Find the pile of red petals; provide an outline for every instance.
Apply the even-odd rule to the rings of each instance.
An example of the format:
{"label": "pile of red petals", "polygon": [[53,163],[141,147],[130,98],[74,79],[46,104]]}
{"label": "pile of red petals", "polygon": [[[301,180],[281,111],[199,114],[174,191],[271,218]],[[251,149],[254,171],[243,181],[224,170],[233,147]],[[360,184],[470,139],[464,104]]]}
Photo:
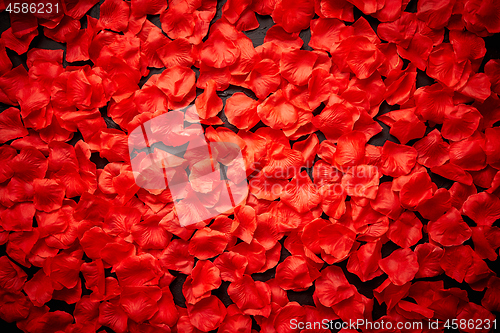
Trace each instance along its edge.
{"label": "pile of red petals", "polygon": [[[0,141],[0,241],[6,253],[0,257],[0,318],[27,332],[94,332],[105,327],[116,332],[313,332],[292,327],[289,323],[363,319],[371,321],[398,322],[459,319],[477,323],[493,320],[500,310],[500,279],[492,268],[497,267],[500,242],[500,59],[485,59],[487,37],[500,33],[500,2],[495,0],[420,0],[409,9],[407,0],[227,0],[218,12],[217,0],[124,0],[63,0],[57,13],[10,13],[10,27],[0,35],[0,53]],[[155,117],[193,104],[211,141],[233,142],[241,147],[249,181],[249,196],[231,213],[186,228],[180,226],[169,190],[149,191],[135,185],[126,136],[139,125]],[[255,46],[246,33],[258,28],[262,17],[268,15],[276,23],[267,30],[262,44]],[[42,34],[56,49],[42,49],[35,46]],[[489,331],[482,329],[459,326],[462,332]],[[306,305],[296,301],[298,295],[310,295]],[[52,308],[52,304],[68,304],[68,311]],[[385,141],[378,145],[384,127],[388,130]],[[303,39],[305,29],[310,32],[310,41]],[[428,78],[424,86],[416,78]]]}

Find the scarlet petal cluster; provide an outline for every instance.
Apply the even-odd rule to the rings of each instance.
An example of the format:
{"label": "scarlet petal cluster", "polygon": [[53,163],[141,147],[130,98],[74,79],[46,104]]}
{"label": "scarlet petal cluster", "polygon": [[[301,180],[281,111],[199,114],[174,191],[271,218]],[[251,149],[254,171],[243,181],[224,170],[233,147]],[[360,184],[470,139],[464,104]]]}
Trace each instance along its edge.
{"label": "scarlet petal cluster", "polygon": [[[357,320],[424,323],[458,319],[460,332],[486,331],[500,311],[500,280],[497,273],[500,232],[500,61],[491,49],[500,32],[500,1],[493,0],[228,0],[222,5],[215,0],[104,0],[65,0],[53,3],[16,13],[19,3],[1,2],[0,9],[8,11],[10,26],[0,35],[0,245],[0,318],[29,333],[114,331],[119,332],[296,332],[291,323]],[[166,174],[184,186],[177,198],[165,182]],[[240,200],[229,208],[221,198],[228,188]],[[209,144],[211,151],[203,159],[192,147]],[[144,135],[149,121],[152,141],[139,140],[133,133]],[[184,226],[181,216],[190,216],[199,222]],[[232,185],[248,183],[248,193]],[[299,294],[310,298],[297,303]],[[154,171],[151,162],[163,165]],[[53,49],[40,48],[47,41]]]}

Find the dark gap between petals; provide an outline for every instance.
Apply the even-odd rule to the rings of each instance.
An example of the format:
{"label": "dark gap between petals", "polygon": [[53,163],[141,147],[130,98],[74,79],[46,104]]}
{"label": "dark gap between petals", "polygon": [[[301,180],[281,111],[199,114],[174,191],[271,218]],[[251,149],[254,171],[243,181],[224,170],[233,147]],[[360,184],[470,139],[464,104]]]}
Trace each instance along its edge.
{"label": "dark gap between petals", "polygon": [[186,300],[182,292],[182,289],[183,285],[187,278],[187,275],[180,273],[178,273],[175,279],[170,283],[169,288],[173,296],[174,303],[178,306],[184,308],[186,308]]}
{"label": "dark gap between petals", "polygon": [[315,288],[314,283],[312,286],[307,289],[303,291],[298,291],[288,290],[286,291],[289,301],[292,302],[294,301],[298,303],[303,306],[306,305],[315,306],[313,298],[313,294],[315,290]]}

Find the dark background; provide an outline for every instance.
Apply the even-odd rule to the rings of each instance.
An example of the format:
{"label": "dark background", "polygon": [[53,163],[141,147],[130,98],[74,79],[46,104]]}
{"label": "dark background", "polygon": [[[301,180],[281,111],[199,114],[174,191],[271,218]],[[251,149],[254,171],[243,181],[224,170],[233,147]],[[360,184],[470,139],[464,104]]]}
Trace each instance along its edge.
{"label": "dark background", "polygon": [[[356,286],[359,292],[369,298],[373,298],[373,289],[377,288],[387,277],[386,273],[368,282],[363,282],[355,275],[347,271],[346,267],[347,259],[336,265],[341,267],[350,283]],[[413,281],[424,280],[428,281],[443,280],[445,288],[456,287],[467,291],[470,301],[479,304],[485,292],[478,292],[473,290],[465,283],[459,283],[443,274],[433,278],[417,279]],[[243,32],[252,40],[254,47],[263,44],[266,32],[274,23],[270,16],[257,15],[260,27],[252,31]],[[484,38],[487,51],[480,69],[481,73],[487,60],[500,58],[500,33],[490,37]],[[185,307],[185,301],[182,291],[182,286],[187,276],[181,273],[170,271],[176,278],[170,286],[175,302],[178,306]],[[42,27],[39,27],[39,35],[30,43],[30,48],[57,49],[65,49],[65,44],[54,41],[44,36]],[[303,305],[314,305],[312,296],[314,291],[314,285],[304,292],[287,291],[289,301],[295,301]],[[379,121],[383,131],[371,139],[368,143],[373,145],[382,146],[387,140],[399,143],[397,139],[389,134],[389,127]],[[227,90],[217,93],[224,101],[236,92],[243,92],[249,96],[257,99],[251,90],[231,85]],[[61,310],[72,313],[74,309],[74,304],[69,305],[62,301],[52,300],[46,304],[52,311]],[[212,292],[227,306],[233,303],[227,294],[228,282],[223,282],[219,289]],[[27,54],[19,55],[7,48],[7,53],[14,67],[21,64],[27,68],[26,64]],[[253,280],[266,281],[275,277],[276,267],[263,273],[252,274]],[[433,79],[428,77],[424,72],[418,70],[417,79],[417,88],[434,83]],[[354,12],[354,18],[365,17],[375,31],[380,22],[375,18],[365,15],[355,7]],[[435,174],[429,173],[438,187],[450,188],[453,182]],[[0,34],[11,26],[8,12],[0,12]],[[373,321],[387,313],[385,304],[379,305],[374,299]],[[5,332],[21,332],[14,323],[6,323],[0,319],[0,331]],[[302,49],[313,50],[308,45],[311,36],[310,29],[301,31],[300,36],[304,42]],[[399,247],[390,241],[382,246],[382,255],[384,258]],[[108,127],[121,129],[107,114],[106,108],[102,108],[101,113]],[[108,162],[97,154],[93,153],[91,159],[99,168],[103,168]],[[393,110],[399,109],[398,105],[390,106],[384,101],[377,115],[381,115]],[[99,8],[104,0],[100,0],[87,14],[95,18],[99,18]],[[498,274],[500,270],[500,258],[493,262],[485,260],[489,267]],[[150,68],[149,76],[141,78],[140,87],[146,82],[151,75],[161,73],[164,69]],[[221,17],[222,7],[227,0],[218,1],[216,17],[211,21],[214,22]],[[148,19],[157,26],[161,28],[159,15],[148,15]],[[222,111],[219,116],[225,122],[224,126],[236,131],[238,129],[230,124]],[[416,12],[417,0],[412,0],[407,7],[406,12]],[[26,268],[21,266],[27,273],[29,279],[38,271],[38,267]],[[68,63],[63,59],[63,66],[88,64],[92,65],[91,61]],[[291,254],[282,246],[280,262]],[[81,134],[77,132],[69,143],[74,144],[82,138]],[[429,241],[425,232],[418,244]],[[0,255],[5,255],[6,245],[1,245],[0,250]],[[0,111],[7,109],[11,105],[0,104]],[[90,291],[86,289],[82,279],[83,294],[90,294]],[[86,28],[86,16],[81,19],[82,28]],[[320,141],[325,139],[324,135],[320,132],[316,132]],[[108,327],[102,327],[99,331],[113,332]],[[257,323],[253,319],[253,328],[260,331]],[[464,216],[464,220],[474,226],[473,221]],[[428,221],[415,212],[425,225]],[[381,181],[391,181],[391,177],[384,176]],[[115,276],[108,269],[105,276]],[[265,125],[260,122],[252,131]],[[448,32],[445,28],[445,43],[448,37]],[[468,240],[465,244],[473,246],[472,241]],[[197,68],[193,67],[194,72],[199,75]],[[321,107],[313,113],[317,114],[321,111]],[[426,134],[435,128],[427,128]],[[407,145],[411,145],[417,140],[412,140]],[[284,245],[285,237],[279,242]],[[197,89],[197,94],[201,93],[202,89]],[[478,191],[485,190],[478,187]],[[440,130],[440,125],[435,126]],[[409,63],[405,60],[405,66]],[[493,313],[498,317],[499,313]]]}

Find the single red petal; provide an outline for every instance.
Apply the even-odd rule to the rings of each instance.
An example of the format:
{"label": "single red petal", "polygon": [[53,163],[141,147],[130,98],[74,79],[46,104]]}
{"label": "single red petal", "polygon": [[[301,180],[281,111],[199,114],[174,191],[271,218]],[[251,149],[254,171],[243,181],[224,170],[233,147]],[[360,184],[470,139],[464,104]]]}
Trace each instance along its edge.
{"label": "single red petal", "polygon": [[294,143],[292,149],[299,151],[302,153],[304,160],[307,165],[312,165],[312,161],[313,162],[319,147],[319,141],[317,135],[313,133],[313,134],[309,135],[306,140],[297,142]]}
{"label": "single red petal", "polygon": [[485,152],[487,156],[487,163],[495,167],[500,164],[500,150],[496,144],[497,140],[500,136],[500,130],[497,128],[487,128],[485,132]]}
{"label": "single red petal", "polygon": [[277,64],[273,61],[269,59],[263,59],[255,65],[246,80],[246,82],[251,90],[253,91],[258,98],[263,99],[269,96],[269,94],[273,92],[277,89],[281,82],[281,77],[279,73],[280,70]]}
{"label": "single red petal", "polygon": [[80,300],[82,293],[82,287],[81,280],[78,280],[78,281],[75,287],[71,288],[65,288],[65,287],[59,290],[54,290],[53,294],[52,295],[52,299],[62,301],[67,303],[68,304],[74,304]]}
{"label": "single red petal", "polygon": [[290,302],[282,307],[276,315],[274,319],[274,326],[277,332],[290,333],[294,332],[301,325],[298,323],[305,323],[307,319],[305,309],[305,307],[296,302]]}
{"label": "single red petal", "polygon": [[397,193],[392,190],[392,182],[384,182],[379,185],[379,187],[376,198],[370,202],[371,207],[376,211],[382,214],[386,215],[390,218],[395,220],[399,217],[403,209],[400,205],[399,197]]}
{"label": "single red petal", "polygon": [[491,93],[490,89],[491,85],[486,75],[482,73],[475,73],[477,74],[471,75],[465,86],[459,91],[464,95],[475,99],[479,101],[484,101],[490,97]]}
{"label": "single red petal", "polygon": [[248,260],[244,256],[237,253],[231,252],[225,252],[216,258],[214,262],[215,266],[219,268],[220,272],[220,276],[222,280],[227,281],[234,282],[239,280],[242,278],[248,264]]}
{"label": "single red petal", "polygon": [[423,71],[427,68],[428,60],[430,54],[433,49],[433,40],[427,36],[419,32],[417,32],[410,41],[409,45],[407,47],[397,46],[397,51],[400,56],[410,61],[419,69]]}
{"label": "single red petal", "polygon": [[0,268],[1,266],[0,275],[0,286],[5,290],[13,293],[20,291],[23,287],[25,283],[28,275],[6,256],[2,256],[0,259]]}
{"label": "single red petal", "polygon": [[159,260],[161,264],[164,268],[179,271],[185,274],[190,274],[193,268],[194,264],[194,256],[191,255],[188,250],[188,242],[180,239],[173,239],[169,244],[160,256]]}
{"label": "single red petal", "polygon": [[371,280],[383,274],[379,267],[378,263],[381,258],[381,249],[382,245],[381,242],[371,242],[361,246],[358,250],[352,253],[349,257],[347,265],[347,270],[352,273],[355,274],[364,282]]}
{"label": "single red petal", "polygon": [[417,11],[417,17],[421,20],[427,23],[431,28],[436,29],[442,28],[447,25],[452,13],[454,2],[446,0],[443,0],[436,3],[432,1],[423,1],[418,4]]}
{"label": "single red petal", "polygon": [[181,66],[175,66],[169,68],[162,72],[158,78],[157,85],[167,96],[175,108],[185,107],[196,97],[195,86],[195,73],[189,68]]}
{"label": "single red petal", "polygon": [[165,227],[159,224],[160,220],[161,220],[159,216],[152,216],[145,219],[139,223],[133,224],[131,229],[131,233],[134,240],[140,246],[145,249],[164,249],[170,240],[171,236],[165,228]]}
{"label": "single red petal", "polygon": [[445,178],[459,182],[465,185],[472,185],[473,181],[472,177],[469,173],[453,163],[447,163],[442,165],[433,167],[431,168],[431,172],[439,175]]}
{"label": "single red petal", "polygon": [[92,300],[89,295],[84,295],[77,303],[73,314],[75,318],[75,322],[84,324],[88,323],[88,324],[92,323],[94,326],[98,326],[99,309],[100,301]]}
{"label": "single red petal", "polygon": [[236,24],[236,29],[240,31],[247,31],[257,29],[260,25],[255,13],[253,10],[249,8],[244,11],[241,15],[239,19]]}
{"label": "single red petal", "polygon": [[229,250],[244,256],[248,259],[248,265],[245,272],[247,274],[252,274],[260,271],[265,264],[266,260],[265,253],[265,248],[257,242],[254,237],[254,240],[249,244],[242,242],[231,248]]}
{"label": "single red petal", "polygon": [[299,213],[304,213],[309,211],[315,207],[321,202],[321,198],[317,191],[316,186],[311,181],[311,180],[304,170],[302,173],[298,174],[286,185],[280,198],[284,203],[293,208]]}
{"label": "single red petal", "polygon": [[185,283],[183,287],[183,292],[189,305],[190,304],[194,304],[211,293],[210,291],[218,288],[221,284],[220,269],[210,261],[204,260],[199,260],[190,275],[189,288]]}
{"label": "single red petal", "polygon": [[409,180],[402,186],[400,193],[400,197],[401,205],[405,208],[414,210],[418,205],[421,202],[432,197],[432,186],[433,184],[427,172],[417,172],[411,176]]}
{"label": "single red petal", "polygon": [[462,78],[465,66],[465,62],[458,62],[454,53],[452,45],[444,42],[433,49],[429,56],[426,73],[431,77],[451,88],[459,84]]}
{"label": "single red petal", "polygon": [[240,129],[250,129],[256,125],[260,120],[257,111],[258,102],[249,97],[243,93],[237,92],[227,99],[224,111],[224,113],[228,119],[229,122],[234,125]]}
{"label": "single red petal", "polygon": [[218,68],[222,68],[227,67],[235,63],[238,58],[240,54],[240,49],[235,45],[233,41],[228,38],[219,30],[215,30],[209,37],[205,43],[203,43],[203,46],[200,52],[200,61],[207,65],[211,67]]}
{"label": "single red petal", "polygon": [[152,285],[156,284],[163,273],[160,268],[157,259],[148,253],[136,255],[125,258],[116,268],[116,274],[121,286],[137,286]]}
{"label": "single red petal", "polygon": [[472,185],[468,186],[457,182],[455,182],[452,186],[449,191],[451,196],[451,200],[452,206],[459,210],[461,210],[464,202],[465,202],[470,195],[478,193],[477,192],[476,186]]}
{"label": "single red petal", "polygon": [[485,64],[484,71],[491,83],[491,90],[497,93],[497,95],[500,91],[500,61],[497,59],[491,59]]}
{"label": "single red petal", "polygon": [[400,286],[412,280],[419,269],[419,265],[418,263],[417,256],[409,247],[404,249],[400,249],[395,251],[387,257],[379,261],[380,268],[386,273],[388,274],[389,278],[393,284]]}
{"label": "single red petal", "polygon": [[15,173],[15,177],[30,182],[37,178],[44,178],[46,172],[48,167],[47,161],[44,155],[38,150],[34,148],[30,147],[26,147],[21,149],[20,153],[15,157],[11,165],[11,166]]}
{"label": "single red petal", "polygon": [[417,162],[427,167],[431,168],[437,166],[443,165],[449,158],[448,154],[449,150],[449,144],[443,141],[439,131],[435,129],[422,139],[416,142],[413,146],[418,152]]}
{"label": "single red petal", "polygon": [[265,250],[271,250],[283,236],[283,234],[280,230],[280,224],[276,224],[276,220],[272,213],[257,214],[257,227],[254,233],[254,238],[259,244],[263,246]]}
{"label": "single red petal", "polygon": [[271,15],[275,23],[280,24],[288,33],[299,32],[308,27],[310,22],[314,15],[314,1],[308,0],[298,3],[291,0],[280,0],[276,5]]}
{"label": "single red petal", "polygon": [[446,275],[461,283],[464,279],[466,275],[467,271],[472,264],[472,249],[468,246],[456,246],[445,248],[444,256],[443,254],[440,264]]}
{"label": "single red petal", "polygon": [[99,318],[98,320],[100,324],[106,326],[110,328],[114,331],[118,333],[123,333],[127,332],[127,324],[128,318],[127,314],[120,305],[117,299],[105,302],[103,302],[99,307]]}
{"label": "single red petal", "polygon": [[242,314],[239,310],[236,305],[232,304],[227,309],[227,314],[218,331],[223,332],[249,332],[252,322],[250,317]]}
{"label": "single red petal", "polygon": [[336,266],[329,266],[321,271],[321,277],[317,279],[315,284],[316,288],[314,293],[321,304],[327,307],[337,304],[353,296],[356,292],[355,287],[348,282],[341,268]]}
{"label": "single red petal", "polygon": [[150,318],[158,311],[158,307],[157,303],[162,296],[162,292],[158,286],[128,286],[124,287],[120,295],[120,304],[124,311],[128,316],[131,319],[138,323],[140,323]]}
{"label": "single red petal", "polygon": [[21,121],[20,114],[19,110],[15,108],[9,108],[0,114],[0,143],[4,143],[10,140],[28,135],[28,132]]}
{"label": "single red petal", "polygon": [[[495,315],[481,306],[471,302],[468,302],[457,315],[457,320],[463,322],[476,322],[478,319],[484,322],[495,322]],[[489,329],[481,327],[479,329],[467,327],[461,330],[468,333],[477,332],[487,332]]]}
{"label": "single red petal", "polygon": [[194,63],[193,50],[192,46],[186,39],[182,38],[178,38],[155,50],[161,60],[163,64],[167,68],[172,67],[177,65],[190,67]]}
{"label": "single red petal", "polygon": [[488,259],[491,261],[495,261],[498,256],[490,243],[486,237],[488,230],[492,230],[487,227],[472,227],[472,238],[474,245],[474,250],[480,259]]}
{"label": "single red petal", "polygon": [[377,28],[377,33],[380,38],[388,42],[397,44],[406,48],[409,44],[417,28],[416,16],[415,13],[403,12],[400,18],[392,22],[385,23],[381,23]]}
{"label": "single red petal", "polygon": [[397,220],[390,224],[389,229],[387,235],[390,240],[401,247],[406,248],[415,245],[422,237],[422,223],[414,213],[409,211],[407,211],[402,213],[400,217]]}
{"label": "single red petal", "polygon": [[265,44],[267,42],[273,43],[284,49],[300,49],[304,42],[299,36],[298,32],[294,33],[289,33],[284,30],[280,25],[274,25],[267,30],[264,40]]}
{"label": "single red petal", "polygon": [[[43,266],[43,261],[49,256],[55,255],[57,253],[57,249],[51,249],[43,241],[39,242],[39,231],[33,228],[33,231],[10,233],[7,244],[6,253],[14,260],[18,263],[26,267],[31,267],[32,262],[37,264],[37,266]],[[39,258],[38,256],[39,252],[45,252]]]}
{"label": "single red petal", "polygon": [[235,209],[235,219],[239,224],[236,230],[232,234],[242,240],[248,244],[251,243],[254,233],[257,227],[256,216],[255,210],[250,206],[240,206]]}
{"label": "single red petal", "polygon": [[447,211],[451,208],[451,194],[446,188],[440,188],[433,194],[432,198],[427,199],[422,201],[417,207],[417,211],[425,218],[431,220],[436,220],[440,217]]}
{"label": "single red petal", "polygon": [[321,17],[330,18],[334,18],[345,21],[350,22],[354,22],[353,8],[352,4],[346,0],[321,0],[320,3],[319,14],[316,6],[316,13]]}
{"label": "single red petal", "polygon": [[214,80],[209,80],[206,85],[205,91],[197,97],[195,103],[197,112],[202,119],[207,119],[215,116],[222,110],[223,104],[221,98],[217,95],[215,90],[216,84]]}
{"label": "single red petal", "polygon": [[327,139],[336,140],[342,135],[351,131],[354,125],[354,120],[358,111],[354,108],[336,102],[335,104],[325,107],[320,114],[314,117],[312,121],[313,125],[325,135]]}
{"label": "single red petal", "polygon": [[469,137],[475,132],[479,125],[479,123],[482,117],[480,113],[474,107],[463,105],[459,105],[453,109],[445,115],[445,119],[443,123],[442,132],[442,136],[446,139],[455,141],[459,141]]}
{"label": "single red petal", "polygon": [[265,124],[274,129],[286,129],[292,127],[298,120],[298,109],[286,99],[286,97],[282,90],[279,90],[270,96],[261,104],[257,108],[257,113],[263,122]]}
{"label": "single red petal", "polygon": [[226,247],[228,243],[230,238],[226,234],[219,231],[208,228],[204,228],[197,231],[191,239],[189,243],[189,253],[199,259],[206,259],[214,257],[222,253]]}
{"label": "single red petal", "polygon": [[231,299],[244,314],[249,315],[259,315],[267,317],[270,315],[271,309],[271,292],[270,288],[266,283],[258,281],[254,281],[250,275],[244,275],[243,278],[230,284],[227,290],[228,294]]}
{"label": "single red petal", "polygon": [[337,144],[337,148],[335,154],[335,161],[336,165],[340,166],[340,170],[344,167],[349,167],[361,164],[363,162],[365,154],[366,137],[364,136],[362,132],[357,131],[353,131],[339,137]]}
{"label": "single red petal", "polygon": [[470,195],[464,203],[462,207],[462,212],[473,220],[479,226],[491,226],[500,216],[500,200],[498,197],[485,192],[481,192],[481,193]]}
{"label": "single red petal", "polygon": [[468,170],[477,171],[483,169],[486,165],[486,161],[487,157],[483,147],[484,147],[484,136],[477,132],[471,136],[461,141],[457,142],[453,142],[450,146],[450,162],[455,164],[460,167],[464,170]]}
{"label": "single red petal", "polygon": [[279,286],[285,290],[289,290],[300,291],[305,290],[311,286],[316,278],[320,276],[319,271],[308,263],[304,257],[300,256],[288,256],[282,263],[278,264],[276,271],[276,280]]}
{"label": "single red petal", "polygon": [[463,220],[457,209],[451,208],[448,212],[437,220],[429,222],[427,226],[427,231],[431,239],[445,246],[454,246],[459,245],[471,237],[472,232],[468,225]]}
{"label": "single red petal", "polygon": [[283,52],[282,57],[280,63],[280,68],[281,74],[286,80],[295,85],[300,86],[306,84],[310,77],[312,72],[313,68],[318,56],[314,53],[310,51],[300,50],[291,50],[293,51]]}
{"label": "single red petal", "polygon": [[[82,261],[83,251],[79,249],[72,252],[68,252],[71,250],[67,250],[60,252],[55,256],[46,260],[43,266],[43,270],[46,275],[50,277],[53,283],[53,286],[63,286],[70,289],[76,286],[80,278],[79,277],[80,268]],[[56,288],[61,289],[62,287]]]}
{"label": "single red petal", "polygon": [[179,317],[179,313],[176,307],[174,302],[173,297],[169,289],[163,288],[162,291],[162,295],[161,299],[157,302],[158,306],[158,312],[148,321],[152,324],[156,324],[160,325],[165,324],[169,326],[169,327],[173,327],[177,321]]}
{"label": "single red petal", "polygon": [[368,38],[364,36],[354,36],[343,41],[336,52],[336,56],[341,53],[347,51],[346,63],[354,74],[360,79],[367,79],[381,66],[384,60],[384,56],[373,42]]}
{"label": "single red petal", "polygon": [[455,107],[452,98],[452,92],[448,89],[444,88],[441,84],[438,83],[433,85],[419,88],[415,93],[416,107],[416,114],[421,116],[425,120],[430,120],[436,123],[443,123],[445,114]]}
{"label": "single red petal", "polygon": [[[324,253],[333,257],[333,261],[338,262],[346,258],[349,254],[354,243],[355,236],[356,236],[355,232],[348,228],[338,223],[334,224],[330,224],[324,227],[320,230],[319,241],[319,245]],[[323,304],[327,307],[329,305]]]}
{"label": "single red petal", "polygon": [[31,42],[38,34],[38,30],[36,29],[20,37],[18,37],[14,34],[13,27],[8,28],[10,29],[5,30],[2,34],[2,40],[5,46],[20,55],[28,51]]}
{"label": "single red petal", "polygon": [[4,145],[0,147],[0,182],[4,182],[10,179],[14,175],[14,171],[11,167],[12,162],[16,155],[17,155],[17,151],[12,146],[8,145]]}
{"label": "single red petal", "polygon": [[100,23],[103,28],[109,29],[115,31],[123,31],[127,29],[130,12],[130,4],[119,0],[106,0],[100,7],[99,25]]}
{"label": "single red petal", "polygon": [[345,27],[345,24],[341,21],[336,19],[330,18],[324,19],[320,18],[311,21],[311,39],[308,45],[316,49],[323,50],[329,52],[331,48],[332,44],[339,44],[341,40],[341,33]]}
{"label": "single red petal", "polygon": [[207,332],[216,329],[220,326],[226,315],[227,311],[225,307],[221,301],[215,296],[212,295],[204,299],[193,305],[189,304],[187,306],[190,321],[192,325],[202,331]]}
{"label": "single red petal", "polygon": [[104,266],[102,260],[98,259],[90,263],[84,263],[81,267],[81,271],[85,280],[85,284],[86,288],[94,291],[103,295],[105,294],[106,282],[104,274]]}
{"label": "single red petal", "polygon": [[500,308],[500,279],[497,277],[492,277],[488,283],[488,288],[486,291],[484,296],[481,301],[482,306],[490,311],[494,311],[498,312]]}
{"label": "single red petal", "polygon": [[416,162],[418,152],[412,147],[397,144],[390,141],[386,141],[382,149],[382,154],[381,158],[384,161],[381,168],[382,173],[393,177],[397,177],[409,174]]}
{"label": "single red petal", "polygon": [[49,212],[61,208],[63,200],[65,195],[65,191],[64,187],[54,180],[50,179],[36,179],[34,182],[34,200],[35,208],[42,211]]}
{"label": "single red petal", "polygon": [[345,190],[347,195],[351,196],[368,198],[369,199],[375,199],[377,194],[379,183],[380,173],[379,175],[379,170],[376,166],[368,165],[357,165],[347,170],[342,179],[342,185]]}
{"label": "single red petal", "polygon": [[26,202],[24,203],[19,203],[7,209],[3,210],[0,214],[1,220],[1,224],[3,229],[9,231],[31,231],[32,229],[34,213],[35,213],[35,206],[30,202]]}
{"label": "single red petal", "polygon": [[433,277],[438,275],[442,273],[443,271],[440,265],[440,261],[444,254],[444,250],[438,246],[428,243],[418,244],[415,249],[415,252],[417,255],[419,266],[419,270],[415,277],[418,278]]}

